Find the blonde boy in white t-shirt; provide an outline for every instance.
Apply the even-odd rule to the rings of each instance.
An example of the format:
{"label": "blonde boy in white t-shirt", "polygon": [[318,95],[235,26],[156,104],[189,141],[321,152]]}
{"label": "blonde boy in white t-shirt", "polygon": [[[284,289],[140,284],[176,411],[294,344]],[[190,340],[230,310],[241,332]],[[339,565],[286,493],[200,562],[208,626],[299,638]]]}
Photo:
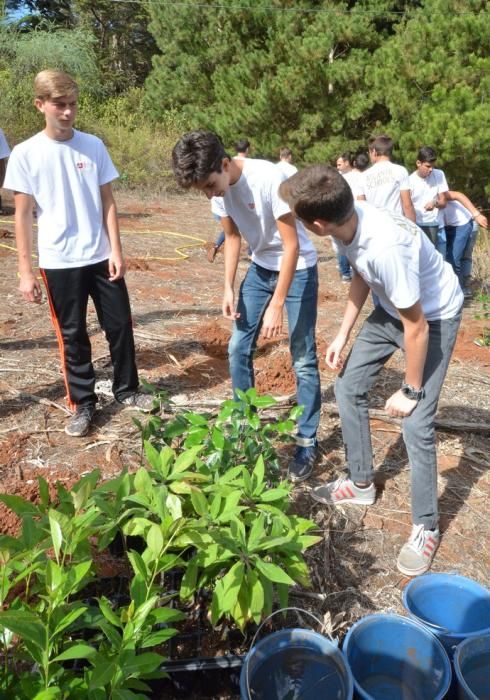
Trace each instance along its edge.
{"label": "blonde boy in white t-shirt", "polygon": [[68,403],[74,414],[64,429],[70,436],[81,437],[88,432],[96,407],[95,377],[86,322],[87,302],[91,296],[110,347],[114,373],[112,390],[116,399],[128,407],[150,410],[154,404],[150,396],[139,392],[129,298],[124,279],[125,269],[115,204],[110,183],[118,174],[102,142],[97,137],[77,131],[73,127],[77,111],[78,87],[72,77],[60,71],[44,70],[35,77],[35,106],[45,119],[45,129],[12,149],[4,186],[14,191],[16,236],[19,262],[20,290],[26,300],[37,303],[42,301],[41,286],[33,266],[33,203],[37,210],[39,267],[45,284],[53,323],[58,339]]}
{"label": "blonde boy in white t-shirt", "polygon": [[[327,350],[326,361],[330,368],[340,370],[335,386],[348,465],[349,476],[316,488],[310,493],[315,500],[328,505],[352,504],[373,505],[376,498],[368,408],[368,392],[382,367],[397,348],[404,349],[405,373],[403,385],[386,400],[385,410],[389,416],[403,418],[403,435],[411,470],[413,527],[409,540],[401,549],[397,562],[398,569],[406,575],[413,576],[423,573],[430,567],[440,539],[438,526],[437,473],[434,421],[438,400],[460,324],[463,295],[451,266],[445,262],[422,231],[409,219],[376,209],[368,203],[354,201],[348,184],[334,169],[327,166],[310,166],[282,184],[280,194],[298,218],[314,233],[320,236],[334,236],[355,270],[343,319],[339,331]],[[357,319],[371,290],[378,296],[379,304],[365,321],[345,362],[342,354]]]}

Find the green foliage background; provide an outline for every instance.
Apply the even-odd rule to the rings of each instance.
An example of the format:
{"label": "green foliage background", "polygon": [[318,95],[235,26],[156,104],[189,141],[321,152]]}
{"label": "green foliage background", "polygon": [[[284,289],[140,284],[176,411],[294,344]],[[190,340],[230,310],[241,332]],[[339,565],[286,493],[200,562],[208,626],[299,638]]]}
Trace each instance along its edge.
{"label": "green foliage background", "polygon": [[419,145],[435,145],[452,188],[462,190],[484,206],[490,194],[490,114],[488,103],[490,80],[490,11],[486,0],[250,0],[169,2],[161,0],[115,2],[30,0],[26,3],[6,0],[7,8],[26,4],[32,12],[16,24],[17,31],[0,30],[0,123],[13,143],[40,127],[31,105],[30,86],[35,71],[49,64],[67,68],[81,80],[84,97],[78,126],[98,132],[106,141],[127,185],[164,182],[169,175],[169,157],[172,144],[182,130],[204,127],[216,130],[230,147],[238,137],[251,139],[255,155],[275,159],[280,145],[292,147],[297,164],[333,160],[340,151],[364,149],[371,134],[389,133],[399,146],[394,158],[412,170]]}

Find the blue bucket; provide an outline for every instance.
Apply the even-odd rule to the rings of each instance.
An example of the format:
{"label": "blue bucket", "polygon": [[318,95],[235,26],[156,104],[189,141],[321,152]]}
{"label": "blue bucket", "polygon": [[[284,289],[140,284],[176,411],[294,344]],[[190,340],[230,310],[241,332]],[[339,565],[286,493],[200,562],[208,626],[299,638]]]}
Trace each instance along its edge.
{"label": "blue bucket", "polygon": [[282,629],[265,637],[250,649],[244,660],[240,677],[240,691],[242,700],[276,700],[284,698],[301,698],[301,700],[318,700],[323,697],[332,700],[351,700],[353,696],[353,680],[343,654],[335,643],[318,633],[307,629]]}
{"label": "blue bucket", "polygon": [[344,640],[343,649],[353,676],[356,693],[364,700],[442,700],[449,688],[451,681],[451,667],[449,659],[442,645],[436,637],[423,626],[413,620],[394,614],[373,614],[362,618],[351,627]]}
{"label": "blue bucket", "polygon": [[409,614],[431,630],[441,641],[452,658],[455,646],[468,637],[490,634],[490,591],[475,581],[460,575],[444,573],[430,573],[411,580],[402,593],[403,603]]}
{"label": "blue bucket", "polygon": [[454,669],[458,685],[458,697],[462,700],[490,700],[490,635],[485,635],[468,638],[456,647],[454,655]]}

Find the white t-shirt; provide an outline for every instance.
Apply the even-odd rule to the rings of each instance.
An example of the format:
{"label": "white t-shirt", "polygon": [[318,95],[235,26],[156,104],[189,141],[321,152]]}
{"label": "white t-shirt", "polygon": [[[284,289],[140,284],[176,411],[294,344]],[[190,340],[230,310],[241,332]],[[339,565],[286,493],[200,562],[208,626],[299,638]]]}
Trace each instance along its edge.
{"label": "white t-shirt", "polygon": [[[212,197],[211,211],[221,217],[231,217],[242,235],[248,243],[252,251],[252,260],[264,268],[275,271],[280,270],[284,250],[282,240],[278,230],[276,220],[290,212],[289,206],[279,197],[278,188],[286,178],[275,164],[259,159],[245,159],[241,175],[237,182],[230,186],[223,197]],[[300,221],[296,221],[300,252],[296,269],[304,269],[315,265],[317,260],[316,250]]]}
{"label": "white t-shirt", "polygon": [[345,173],[342,173],[342,175],[348,183],[351,189],[354,199],[359,195],[363,194],[363,183],[362,185],[363,177],[363,173],[355,170],[352,170]]}
{"label": "white t-shirt", "polygon": [[348,245],[338,242],[341,253],[347,256],[352,266],[379,298],[381,306],[393,317],[400,318],[397,309],[407,308],[420,301],[425,317],[430,321],[453,318],[462,306],[463,296],[458,280],[450,264],[446,262],[422,230],[405,217],[381,210],[363,201],[354,203],[359,220],[353,241]]}
{"label": "white t-shirt", "polygon": [[443,211],[436,208],[429,211],[424,210],[424,206],[435,199],[438,194],[449,191],[449,189],[443,170],[433,169],[429,176],[425,178],[420,177],[415,170],[409,177],[412,202],[415,210],[417,225],[444,227],[444,216]]}
{"label": "white t-shirt", "polygon": [[400,197],[400,191],[410,190],[410,186],[408,172],[403,166],[389,161],[378,161],[362,173],[362,188],[360,193],[366,197],[366,201],[381,209],[386,209],[398,214],[403,215],[403,210]]}
{"label": "white t-shirt", "polygon": [[281,160],[276,163],[276,167],[278,167],[281,172],[288,178],[295,174],[298,170],[296,167],[287,161]]}
{"label": "white t-shirt", "polygon": [[8,157],[10,153],[11,152],[3,131],[4,130],[0,129],[0,159],[4,159]]}
{"label": "white t-shirt", "polygon": [[13,148],[8,164],[4,187],[34,197],[37,209],[39,266],[46,269],[57,269],[81,267],[103,261],[110,256],[111,250],[109,238],[104,226],[100,187],[117,178],[118,174],[102,141],[97,137],[74,130],[73,137],[67,141],[56,141],[41,132]]}
{"label": "white t-shirt", "polygon": [[473,218],[469,210],[457,201],[452,200],[447,202],[446,207],[442,209],[445,226],[461,226],[467,224]]}

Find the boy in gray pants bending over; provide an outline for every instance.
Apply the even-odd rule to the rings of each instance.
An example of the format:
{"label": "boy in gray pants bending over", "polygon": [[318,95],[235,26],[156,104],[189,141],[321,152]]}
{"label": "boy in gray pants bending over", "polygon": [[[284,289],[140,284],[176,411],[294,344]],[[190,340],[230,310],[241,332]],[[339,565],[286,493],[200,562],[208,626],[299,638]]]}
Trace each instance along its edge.
{"label": "boy in gray pants bending over", "polygon": [[[412,510],[413,529],[407,543],[402,547],[397,562],[398,569],[407,576],[415,576],[429,569],[439,543],[437,488],[437,471],[434,420],[440,393],[460,324],[463,295],[454,272],[419,228],[406,218],[377,209],[366,202],[354,202],[348,183],[331,167],[319,165],[306,168],[281,184],[279,192],[296,216],[316,235],[334,237],[342,254],[346,255],[355,273],[351,283],[347,305],[339,331],[327,350],[326,361],[329,368],[341,370],[335,386],[348,467],[348,476],[314,489],[311,496],[321,503],[336,505],[343,503],[370,505],[375,502],[376,492],[373,477],[373,461],[368,412],[368,392],[381,368],[398,347],[404,350],[406,363],[403,385],[385,402],[387,415],[403,418],[403,435],[411,470]],[[341,353],[371,289],[379,297],[379,304],[365,321],[345,362]]]}

